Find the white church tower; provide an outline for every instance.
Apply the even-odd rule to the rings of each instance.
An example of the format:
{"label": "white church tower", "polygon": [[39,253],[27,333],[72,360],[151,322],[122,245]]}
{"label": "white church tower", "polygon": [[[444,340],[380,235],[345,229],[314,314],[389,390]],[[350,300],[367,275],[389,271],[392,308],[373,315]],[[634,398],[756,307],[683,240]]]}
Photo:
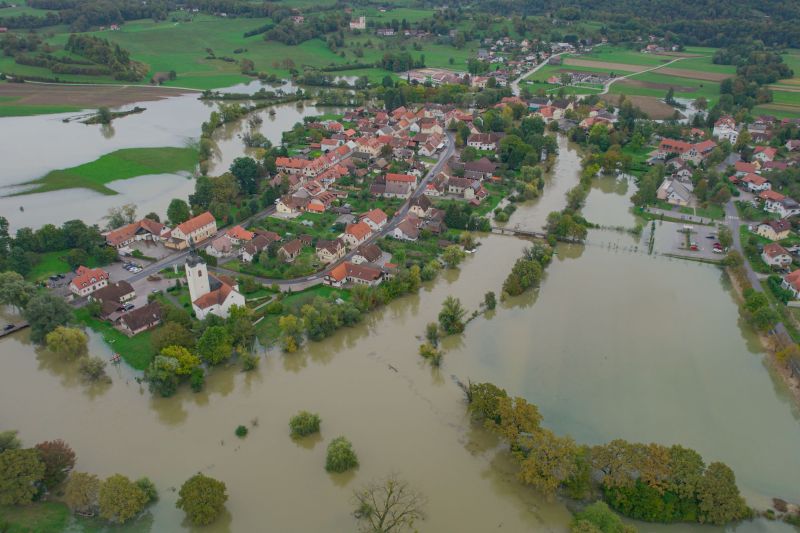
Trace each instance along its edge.
{"label": "white church tower", "polygon": [[192,253],[187,259],[185,266],[186,278],[192,303],[202,296],[210,292],[210,283],[206,263],[197,255]]}

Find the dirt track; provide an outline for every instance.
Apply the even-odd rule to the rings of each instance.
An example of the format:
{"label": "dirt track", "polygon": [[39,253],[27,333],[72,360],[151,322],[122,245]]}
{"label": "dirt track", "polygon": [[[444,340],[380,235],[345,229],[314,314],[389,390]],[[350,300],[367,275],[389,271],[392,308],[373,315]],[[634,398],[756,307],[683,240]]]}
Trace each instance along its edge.
{"label": "dirt track", "polygon": [[[654,97],[633,95],[626,95],[626,99],[633,103],[633,105],[639,108],[644,112],[652,119],[666,119],[670,118],[674,115],[675,109]],[[600,96],[603,100],[618,106],[620,96],[619,94],[605,94]]]}
{"label": "dirt track", "polygon": [[651,66],[634,65],[619,63],[587,60],[572,58],[568,58],[563,61],[564,65],[569,65],[602,69],[606,69],[610,71],[639,72],[653,67]]}
{"label": "dirt track", "polygon": [[114,107],[141,101],[152,101],[193,92],[183,89],[172,89],[160,87],[136,86],[69,85],[29,83],[0,83],[0,97],[20,98],[13,103],[29,105],[66,105],[92,107],[104,106],[109,107]]}
{"label": "dirt track", "polygon": [[666,67],[655,71],[653,73],[701,80],[718,82],[734,76],[731,74],[708,72],[697,70],[683,69]]}

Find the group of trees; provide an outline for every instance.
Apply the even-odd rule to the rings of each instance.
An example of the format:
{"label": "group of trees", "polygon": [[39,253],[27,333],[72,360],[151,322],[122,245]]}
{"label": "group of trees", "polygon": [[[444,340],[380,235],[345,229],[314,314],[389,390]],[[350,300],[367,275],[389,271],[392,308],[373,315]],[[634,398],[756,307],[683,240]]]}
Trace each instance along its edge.
{"label": "group of trees", "polygon": [[96,225],[90,226],[79,220],[67,221],[59,227],[48,223],[35,231],[30,228],[20,228],[12,238],[9,234],[9,224],[5,217],[0,216],[0,271],[11,270],[25,276],[42,260],[42,254],[58,251],[63,252],[63,259],[73,268],[91,262],[102,266],[116,259],[117,253],[113,248],[106,246],[105,239]]}
{"label": "group of trees", "polygon": [[510,272],[503,284],[503,293],[509,296],[515,296],[521,294],[529,289],[538,287],[544,271],[551,261],[552,257],[552,249],[548,244],[536,243],[525,249],[521,258],[517,259]]}
{"label": "group of trees", "polygon": [[151,340],[154,350],[157,354],[145,371],[145,377],[152,393],[167,397],[175,393],[181,383],[188,381],[195,392],[201,389],[205,380],[205,367],[217,366],[230,360],[234,354],[239,354],[245,370],[254,368],[257,363],[248,357],[255,337],[252,311],[244,306],[232,306],[228,317],[224,319],[211,313],[192,330],[193,324],[189,315],[184,310],[164,305],[163,316],[164,325],[153,333]]}
{"label": "group of trees", "polygon": [[519,476],[522,482],[548,495],[561,492],[577,499],[589,497],[594,489],[601,489],[604,498],[611,506],[627,516],[643,520],[662,522],[695,522],[722,525],[749,517],[751,512],[740,495],[733,472],[723,463],[716,462],[706,465],[698,453],[678,445],[668,447],[657,444],[630,443],[621,439],[590,447],[577,444],[569,437],[560,437],[540,425],[542,418],[537,408],[522,398],[510,398],[505,391],[490,383],[470,383],[466,391],[471,415],[504,438],[520,466]]}

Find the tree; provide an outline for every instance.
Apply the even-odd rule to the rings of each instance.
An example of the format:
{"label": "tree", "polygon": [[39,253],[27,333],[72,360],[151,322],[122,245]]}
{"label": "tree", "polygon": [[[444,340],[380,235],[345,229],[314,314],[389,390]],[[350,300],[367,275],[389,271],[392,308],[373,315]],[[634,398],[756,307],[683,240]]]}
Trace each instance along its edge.
{"label": "tree", "polygon": [[[619,516],[612,511],[605,502],[599,501],[588,506],[580,512],[576,513],[573,521],[571,525],[572,532],[585,532],[596,531],[602,533],[635,533],[636,527],[625,525],[622,521]],[[594,529],[588,528],[584,525],[580,525],[581,522],[588,524]]]}
{"label": "tree", "polygon": [[112,120],[113,116],[108,107],[99,107],[97,114],[97,119],[100,124],[110,124]]}
{"label": "tree", "polygon": [[75,465],[75,454],[71,447],[63,440],[58,439],[53,441],[47,441],[37,444],[35,447],[45,467],[44,475],[42,481],[46,489],[51,490],[62,483],[67,477]]}
{"label": "tree", "polygon": [[429,322],[426,327],[426,338],[432,346],[437,347],[439,342],[439,328],[438,324],[434,322]]}
{"label": "tree", "polygon": [[513,399],[507,396],[499,396],[497,399],[497,416],[500,420],[499,424],[496,428],[505,439],[515,446],[522,434],[535,434],[540,430],[541,416],[536,405],[528,403],[524,398],[516,397]]}
{"label": "tree", "polygon": [[191,349],[194,348],[195,342],[194,335],[186,327],[179,323],[171,321],[167,321],[163,326],[153,331],[151,338],[151,344],[156,352],[160,352],[165,348],[169,346],[178,346]]}
{"label": "tree", "polygon": [[247,195],[251,195],[256,193],[258,189],[258,182],[259,172],[258,165],[255,160],[249,157],[237,157],[230,166],[230,171],[236,179],[241,192]]}
{"label": "tree", "polygon": [[555,494],[559,487],[576,473],[576,464],[575,460],[576,448],[574,441],[569,437],[558,437],[551,431],[543,428],[533,434],[523,436],[517,444],[519,449],[516,453],[521,459],[519,477],[521,481],[533,487],[549,497]]}
{"label": "tree", "polygon": [[88,350],[88,337],[82,330],[75,328],[70,328],[59,325],[56,329],[47,334],[45,338],[47,347],[49,350],[67,359],[74,359],[78,357],[86,355]]}
{"label": "tree", "polygon": [[161,355],[157,355],[145,371],[145,379],[148,381],[150,392],[159,394],[163,397],[168,397],[176,392],[179,380],[177,372],[180,366],[178,361],[174,358]]}
{"label": "tree", "polygon": [[498,425],[501,423],[500,406],[500,400],[507,397],[506,391],[491,383],[469,383],[468,396],[469,402],[468,409],[472,416],[477,420],[483,420],[492,425]]}
{"label": "tree", "polygon": [[223,326],[211,326],[205,331],[198,341],[197,348],[199,355],[207,362],[212,365],[216,365],[228,359],[232,356],[233,347],[227,329]]}
{"label": "tree", "polygon": [[444,261],[448,268],[453,268],[457,267],[466,256],[465,252],[457,245],[451,245],[446,247],[442,255]]}
{"label": "tree", "polygon": [[349,440],[342,436],[332,439],[327,449],[326,464],[325,468],[329,472],[333,472],[340,473],[348,470],[357,467],[359,463],[356,455]]}
{"label": "tree", "polygon": [[291,418],[289,424],[292,437],[302,437],[319,432],[321,420],[318,415],[307,411],[300,411],[299,413]]}
{"label": "tree", "polygon": [[189,205],[184,200],[176,198],[171,200],[167,210],[167,217],[172,224],[180,224],[188,220],[191,216]]}
{"label": "tree", "polygon": [[30,503],[37,492],[37,485],[43,478],[45,471],[45,466],[36,449],[13,449],[0,453],[0,505],[24,505]]}
{"label": "tree", "polygon": [[144,492],[148,499],[148,503],[152,503],[158,500],[158,494],[157,489],[155,485],[150,479],[146,477],[142,477],[135,482],[138,487]]}
{"label": "tree", "polygon": [[[0,305],[8,305],[20,309],[24,308],[36,292],[36,287],[31,283],[26,282],[21,274],[13,271],[0,272]],[[5,253],[0,248],[0,254]]]}
{"label": "tree", "polygon": [[424,519],[424,508],[427,502],[423,495],[415,491],[404,481],[391,474],[385,479],[378,482],[373,482],[354,492],[356,507],[354,515],[360,523],[359,530],[365,533],[392,533],[413,529],[416,522]]}
{"label": "tree", "polygon": [[700,516],[698,517],[700,522],[721,525],[747,517],[749,510],[739,492],[733,471],[724,463],[714,462],[709,465],[697,486],[697,496],[699,503]]}
{"label": "tree", "polygon": [[107,229],[111,230],[132,223],[136,221],[136,204],[129,203],[118,207],[113,207],[109,208],[107,214],[103,217],[107,222]]}
{"label": "tree", "polygon": [[44,341],[47,334],[54,330],[59,326],[64,326],[72,319],[73,313],[71,307],[61,298],[48,292],[38,294],[31,298],[26,307],[23,315],[30,325],[31,333],[31,339],[35,342],[40,342]]}
{"label": "tree", "polygon": [[85,380],[92,382],[106,381],[110,383],[110,379],[106,373],[106,361],[99,357],[84,357],[80,359],[79,367],[79,371]]}
{"label": "tree", "polygon": [[228,498],[225,483],[199,473],[184,482],[179,492],[179,498],[176,503],[176,507],[183,510],[192,524],[197,525],[206,525],[214,522],[224,509],[224,505]]}
{"label": "tree", "polygon": [[0,453],[9,450],[15,450],[21,448],[22,444],[20,440],[18,439],[16,430],[8,430],[0,432]]}
{"label": "tree", "polygon": [[114,474],[103,481],[99,489],[99,504],[100,516],[114,523],[121,524],[126,522],[140,513],[148,503],[149,497],[138,485],[122,474]]}
{"label": "tree", "polygon": [[463,319],[466,313],[461,303],[460,299],[448,296],[443,303],[442,308],[438,316],[440,328],[446,333],[449,334],[461,333],[464,329]]}
{"label": "tree", "polygon": [[719,229],[718,235],[718,239],[721,246],[725,249],[729,248],[732,244],[733,240],[732,233],[729,227],[724,226]]}
{"label": "tree", "polygon": [[302,338],[303,324],[301,320],[296,315],[290,314],[279,317],[279,326],[281,333],[281,343],[283,350],[288,353],[292,353],[296,351]]}
{"label": "tree", "polygon": [[490,291],[485,294],[484,299],[484,304],[487,310],[494,310],[496,307],[496,297],[494,291]]}
{"label": "tree", "polygon": [[96,475],[82,472],[73,472],[69,477],[65,486],[64,500],[67,505],[72,511],[82,513],[93,513],[97,507],[98,497],[100,486],[100,481]]}
{"label": "tree", "polygon": [[180,376],[189,376],[194,370],[194,369],[200,366],[201,362],[200,358],[192,353],[184,347],[180,346],[169,346],[162,349],[161,354],[162,356],[172,358],[176,360],[178,364],[175,370],[175,373]]}
{"label": "tree", "polygon": [[595,446],[591,449],[592,467],[601,473],[601,484],[606,488],[629,487],[633,485],[636,468],[633,446],[627,441],[623,439],[616,439],[604,445]]}

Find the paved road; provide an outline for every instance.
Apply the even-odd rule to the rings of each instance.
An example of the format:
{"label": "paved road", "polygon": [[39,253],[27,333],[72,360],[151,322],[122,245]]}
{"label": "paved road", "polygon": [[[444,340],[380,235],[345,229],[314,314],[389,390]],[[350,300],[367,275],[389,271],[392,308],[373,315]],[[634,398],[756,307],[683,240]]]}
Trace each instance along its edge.
{"label": "paved road", "polygon": [[[744,259],[744,266],[747,277],[754,290],[758,292],[763,292],[763,288],[759,276],[753,269],[750,263],[745,256],[740,236],[740,229],[742,222],[739,216],[733,199],[728,201],[725,207],[726,218],[733,235],[733,244],[735,249],[738,250]],[[778,322],[771,333],[775,334],[784,341],[792,341],[783,322]]]}
{"label": "paved road", "polygon": [[[404,219],[409,210],[411,200],[423,194],[426,187],[430,180],[440,172],[455,150],[455,138],[453,133],[447,132],[448,144],[444,151],[439,155],[439,159],[423,178],[408,200],[404,203],[391,220],[378,232],[367,239],[364,244],[369,244],[384,237],[394,230]],[[342,262],[350,260],[355,253],[353,249],[341,259],[327,266],[324,270],[304,277],[289,279],[274,279],[258,277],[253,278],[264,285],[276,285],[283,290],[289,290],[298,291],[322,283],[326,275],[334,268]],[[129,282],[137,281],[177,264],[183,264],[190,251],[184,250],[170,255],[146,267],[140,272],[128,278]],[[241,223],[243,225],[265,218],[274,212],[276,208],[272,206]],[[236,271],[219,267],[208,267],[213,272],[234,276],[240,274]],[[226,230],[220,230],[214,237],[224,234]]]}
{"label": "paved road", "polygon": [[[510,85],[512,92],[513,96],[519,96],[520,92],[519,83],[524,79],[528,77],[533,74],[539,70],[544,66],[548,64],[547,60],[537,65],[531,70],[523,74],[511,82]],[[562,53],[555,54],[549,57],[558,57],[564,54],[564,52],[560,52]]]}

